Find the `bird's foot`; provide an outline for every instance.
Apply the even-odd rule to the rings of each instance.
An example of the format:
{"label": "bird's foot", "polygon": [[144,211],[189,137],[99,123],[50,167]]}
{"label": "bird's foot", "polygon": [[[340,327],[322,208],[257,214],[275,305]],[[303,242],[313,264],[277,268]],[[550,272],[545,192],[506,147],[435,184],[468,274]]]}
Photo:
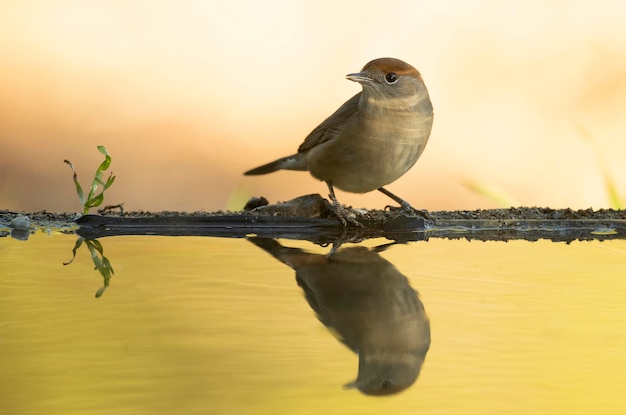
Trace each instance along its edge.
{"label": "bird's foot", "polygon": [[331,203],[330,208],[335,214],[338,218],[344,227],[346,227],[348,222],[349,224],[359,227],[364,228],[364,226],[360,222],[355,219],[356,215],[351,211],[340,204],[337,199],[335,195],[333,186],[331,181],[326,181],[329,191],[329,198],[331,199]]}
{"label": "bird's foot", "polygon": [[401,210],[405,213],[411,215],[415,215],[421,217],[425,219],[431,219],[431,218],[427,210],[420,210],[413,208],[407,201],[402,201],[401,206],[393,206],[389,205],[385,206],[385,210],[394,211]]}
{"label": "bird's foot", "polygon": [[330,207],[344,227],[349,223],[352,225],[363,228],[365,227],[360,222],[356,220],[356,216],[355,213],[339,204],[340,203],[331,203]]}
{"label": "bird's foot", "polygon": [[392,211],[400,209],[404,212],[410,215],[416,215],[425,219],[430,219],[430,216],[426,210],[418,210],[413,208],[408,202],[394,194],[390,192],[383,187],[376,189],[401,205],[399,207],[387,206],[384,208]]}

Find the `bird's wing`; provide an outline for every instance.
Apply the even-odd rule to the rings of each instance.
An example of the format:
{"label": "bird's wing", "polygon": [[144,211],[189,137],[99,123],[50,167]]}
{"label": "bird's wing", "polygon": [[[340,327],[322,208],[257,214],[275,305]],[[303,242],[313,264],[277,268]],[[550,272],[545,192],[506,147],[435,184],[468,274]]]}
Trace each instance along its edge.
{"label": "bird's wing", "polygon": [[361,96],[361,92],[359,92],[345,103],[313,130],[311,132],[305,139],[298,149],[298,152],[306,152],[314,147],[327,141],[335,136],[341,129],[345,125],[346,121],[355,115],[358,109],[358,104]]}

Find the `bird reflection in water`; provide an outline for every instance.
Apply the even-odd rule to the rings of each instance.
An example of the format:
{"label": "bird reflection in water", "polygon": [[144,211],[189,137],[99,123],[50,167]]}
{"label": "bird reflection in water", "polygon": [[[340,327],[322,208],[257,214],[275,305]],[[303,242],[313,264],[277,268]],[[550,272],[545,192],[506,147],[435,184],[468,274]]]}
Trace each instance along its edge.
{"label": "bird reflection in water", "polygon": [[430,344],[430,325],[423,305],[416,291],[411,288],[406,277],[397,270],[395,266],[380,256],[379,252],[387,248],[390,244],[370,249],[362,246],[339,248],[330,258],[325,255],[308,253],[302,249],[285,247],[275,240],[266,238],[249,238],[250,241],[296,271],[296,281],[303,290],[309,304],[323,324],[331,331],[339,335],[340,340],[359,356],[358,376],[356,380],[347,384],[345,388],[357,388],[367,395],[387,395],[399,392],[413,384],[418,377]]}

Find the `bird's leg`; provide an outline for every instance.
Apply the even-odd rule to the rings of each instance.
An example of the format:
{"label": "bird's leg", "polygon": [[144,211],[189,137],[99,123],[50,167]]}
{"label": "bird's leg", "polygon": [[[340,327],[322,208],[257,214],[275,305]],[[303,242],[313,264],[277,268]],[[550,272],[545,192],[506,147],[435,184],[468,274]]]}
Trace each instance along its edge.
{"label": "bird's leg", "polygon": [[326,181],[329,191],[329,196],[332,202],[331,208],[341,222],[343,226],[347,226],[348,222],[353,225],[361,227],[365,227],[361,223],[354,219],[354,214],[347,209],[342,206],[338,201],[335,195],[333,186],[331,181]]}
{"label": "bird's leg", "polygon": [[[424,210],[418,210],[414,208],[406,201],[394,194],[389,191],[383,187],[377,188],[377,190],[389,197],[399,204],[402,210],[407,213],[412,214],[416,214],[426,219],[430,218],[428,211]],[[393,208],[390,206],[386,206],[386,208]]]}

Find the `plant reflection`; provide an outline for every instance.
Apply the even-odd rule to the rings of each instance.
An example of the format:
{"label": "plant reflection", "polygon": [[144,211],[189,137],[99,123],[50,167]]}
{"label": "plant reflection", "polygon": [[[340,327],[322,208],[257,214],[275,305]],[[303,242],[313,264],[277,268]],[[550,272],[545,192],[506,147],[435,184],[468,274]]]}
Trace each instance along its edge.
{"label": "plant reflection", "polygon": [[361,246],[338,249],[330,258],[324,255],[308,253],[300,249],[285,247],[272,238],[249,238],[250,241],[296,271],[296,279],[311,307],[316,313],[320,321],[344,343],[359,356],[358,376],[356,380],[347,384],[345,388],[357,388],[367,395],[386,395],[400,392],[414,383],[419,374],[430,344],[430,325],[424,307],[416,291],[411,288],[406,277],[378,254],[392,244],[369,249]]}
{"label": "plant reflection", "polygon": [[84,242],[89,251],[96,270],[102,275],[105,284],[96,292],[95,297],[99,298],[104,292],[109,285],[110,279],[114,273],[112,266],[108,258],[104,256],[104,251],[101,243],[95,239],[87,239],[79,236],[72,251],[72,259],[62,265],[68,265],[72,263],[76,257],[77,250],[81,247]]}

